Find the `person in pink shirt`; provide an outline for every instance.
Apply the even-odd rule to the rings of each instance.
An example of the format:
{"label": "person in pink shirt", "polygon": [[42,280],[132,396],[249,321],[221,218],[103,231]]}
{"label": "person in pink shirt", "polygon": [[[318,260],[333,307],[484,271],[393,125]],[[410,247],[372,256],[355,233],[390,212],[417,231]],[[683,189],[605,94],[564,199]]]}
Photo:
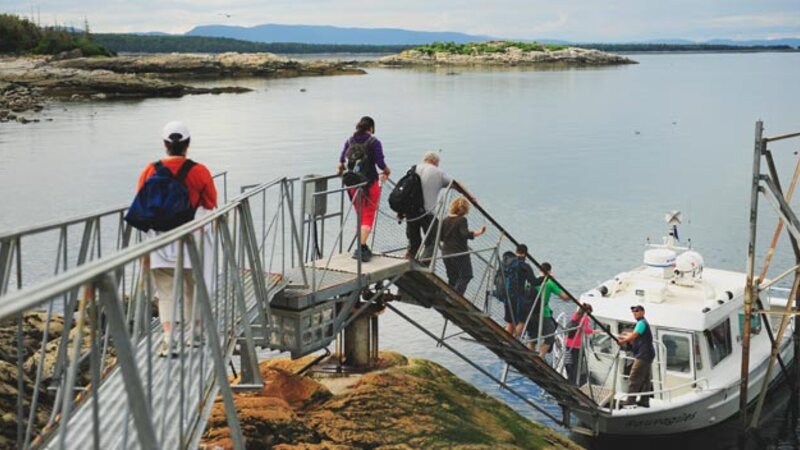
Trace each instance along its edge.
{"label": "person in pink shirt", "polygon": [[[578,380],[578,373],[581,345],[583,335],[589,335],[593,334],[588,313],[592,313],[592,305],[585,303],[573,313],[567,327],[568,330],[565,342],[566,349],[565,360],[565,366],[567,373],[569,382],[575,384]],[[582,370],[584,373],[586,368],[584,363]]]}

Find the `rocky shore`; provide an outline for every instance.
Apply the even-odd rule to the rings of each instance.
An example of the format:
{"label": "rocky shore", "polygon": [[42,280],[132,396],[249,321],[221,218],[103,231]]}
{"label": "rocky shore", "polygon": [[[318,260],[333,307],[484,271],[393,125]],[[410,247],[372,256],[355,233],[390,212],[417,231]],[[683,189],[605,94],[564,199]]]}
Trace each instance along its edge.
{"label": "rocky shore", "polygon": [[232,54],[210,55],[177,54],[145,56],[125,56],[106,58],[76,58],[72,59],[12,58],[0,59],[0,122],[16,121],[22,123],[39,122],[38,114],[50,100],[74,101],[101,100],[125,98],[179,97],[186,95],[236,93],[250,92],[246,87],[199,87],[184,83],[200,78],[251,77],[284,78],[288,77],[360,74],[366,73],[348,63],[316,61],[297,61],[266,54]]}
{"label": "rocky shore", "polygon": [[[248,448],[268,448],[286,450],[410,449],[414,448],[449,449],[576,449],[581,448],[565,437],[539,424],[529,421],[498,401],[479,391],[440,366],[430,361],[410,359],[394,352],[381,352],[381,367],[364,375],[339,378],[294,375],[295,371],[307,363],[308,359],[290,361],[285,359],[265,361],[260,365],[266,386],[259,392],[236,394],[235,402]],[[232,447],[222,404],[216,401],[201,447],[209,449]]]}
{"label": "rocky shore", "polygon": [[205,54],[170,54],[131,56],[121,56],[110,58],[79,58],[53,62],[53,67],[86,70],[104,70],[121,74],[135,73],[176,79],[236,77],[257,77],[280,78],[308,76],[357,75],[366,73],[350,62],[314,61],[298,61],[268,53],[244,54],[226,53],[217,55]]}
{"label": "rocky shore", "polygon": [[468,54],[445,52],[437,52],[429,53],[414,49],[404,51],[399,54],[386,56],[378,59],[376,64],[382,66],[396,67],[417,66],[523,66],[546,65],[583,66],[596,66],[630,64],[638,64],[634,60],[615,54],[595,50],[572,47],[556,50],[549,50],[545,48],[538,50],[525,50],[511,46],[500,51],[484,52],[475,52]]}
{"label": "rocky shore", "polygon": [[[17,354],[17,336],[18,324],[17,320],[8,320],[0,323],[0,448],[14,448],[17,434],[17,395],[19,387],[18,383]],[[37,369],[40,359],[40,348],[44,333],[46,321],[46,313],[42,312],[26,313],[23,319],[22,347],[24,358],[22,377],[22,388],[29,394],[33,392]],[[42,373],[42,377],[46,379],[52,374],[61,336],[64,331],[63,316],[54,315],[49,325],[48,338],[50,342],[46,351]],[[54,398],[53,392],[43,389],[40,393],[35,419],[40,427],[46,423],[52,409]],[[24,407],[26,413],[30,410],[29,395],[27,395]]]}

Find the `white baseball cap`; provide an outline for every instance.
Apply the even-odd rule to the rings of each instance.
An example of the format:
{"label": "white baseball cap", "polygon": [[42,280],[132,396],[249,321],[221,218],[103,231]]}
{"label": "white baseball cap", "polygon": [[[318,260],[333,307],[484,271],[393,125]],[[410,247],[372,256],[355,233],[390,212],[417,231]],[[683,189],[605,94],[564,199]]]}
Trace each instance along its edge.
{"label": "white baseball cap", "polygon": [[181,136],[176,141],[182,142],[188,140],[190,137],[190,133],[188,128],[186,124],[180,121],[171,121],[165,125],[162,134],[162,138],[166,141],[173,141],[173,135],[177,135]]}

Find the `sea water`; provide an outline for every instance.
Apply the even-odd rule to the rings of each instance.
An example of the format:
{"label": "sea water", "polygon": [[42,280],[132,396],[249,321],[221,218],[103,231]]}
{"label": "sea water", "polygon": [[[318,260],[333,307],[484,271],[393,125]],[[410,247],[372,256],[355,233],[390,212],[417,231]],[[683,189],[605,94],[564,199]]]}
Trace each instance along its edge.
{"label": "sea water", "polygon": [[[361,115],[370,115],[376,119],[376,135],[383,141],[387,162],[397,174],[414,164],[425,150],[441,150],[441,167],[468,186],[488,210],[541,261],[550,261],[559,280],[576,294],[640,263],[645,239],[658,240],[665,230],[663,214],[678,209],[685,215],[680,235],[704,255],[707,266],[744,271],[746,260],[755,121],[764,120],[768,136],[800,130],[800,53],[716,54],[629,55],[640,64],[610,67],[559,69],[368,69],[366,75],[268,80],[216,80],[208,85],[241,85],[254,90],[246,94],[139,100],[49,104],[39,124],[0,124],[0,231],[124,204],[130,200],[139,173],[147,163],[161,156],[160,129],[173,118],[185,121],[192,130],[191,158],[206,163],[214,172],[228,170],[230,189],[283,176],[333,172],[340,148]],[[482,390],[505,401],[523,415],[550,424],[548,419],[506,392],[390,311],[381,317],[381,347],[437,361]],[[681,436],[663,444],[735,448],[736,423],[713,432]],[[790,446],[797,442],[792,423],[781,420],[785,406],[778,400],[772,409],[765,445]],[[457,338],[449,341],[473,360],[499,376],[503,366],[492,353]],[[771,146],[784,178],[795,168],[800,141]],[[407,306],[401,309],[437,334],[444,320],[432,311]],[[760,241],[765,247],[776,219],[764,206]],[[523,383],[519,389],[528,397],[547,404],[545,394]],[[621,443],[595,440],[584,445],[618,448]],[[779,252],[775,267],[787,267],[788,251]],[[560,415],[557,407],[547,406],[551,414]],[[557,311],[568,308],[555,299]],[[470,225],[483,225],[476,215]]]}

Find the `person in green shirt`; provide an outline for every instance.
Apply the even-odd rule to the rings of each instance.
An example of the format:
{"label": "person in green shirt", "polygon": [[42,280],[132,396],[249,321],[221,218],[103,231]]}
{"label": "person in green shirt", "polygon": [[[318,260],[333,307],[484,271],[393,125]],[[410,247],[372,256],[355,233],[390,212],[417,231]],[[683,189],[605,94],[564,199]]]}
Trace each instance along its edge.
{"label": "person in green shirt", "polygon": [[[536,288],[535,295],[540,296],[539,291],[542,291],[540,297],[541,305],[537,307],[535,312],[528,325],[528,335],[533,339],[539,338],[539,314],[541,311],[542,317],[542,336],[546,336],[543,343],[539,347],[539,355],[542,359],[548,353],[555,339],[554,333],[556,332],[557,325],[552,316],[552,310],[550,306],[550,297],[554,294],[564,301],[569,301],[569,296],[551,279],[552,275],[552,268],[551,264],[547,262],[542,262],[540,274],[546,280]],[[534,342],[530,342],[528,347],[533,350],[537,349]]]}

